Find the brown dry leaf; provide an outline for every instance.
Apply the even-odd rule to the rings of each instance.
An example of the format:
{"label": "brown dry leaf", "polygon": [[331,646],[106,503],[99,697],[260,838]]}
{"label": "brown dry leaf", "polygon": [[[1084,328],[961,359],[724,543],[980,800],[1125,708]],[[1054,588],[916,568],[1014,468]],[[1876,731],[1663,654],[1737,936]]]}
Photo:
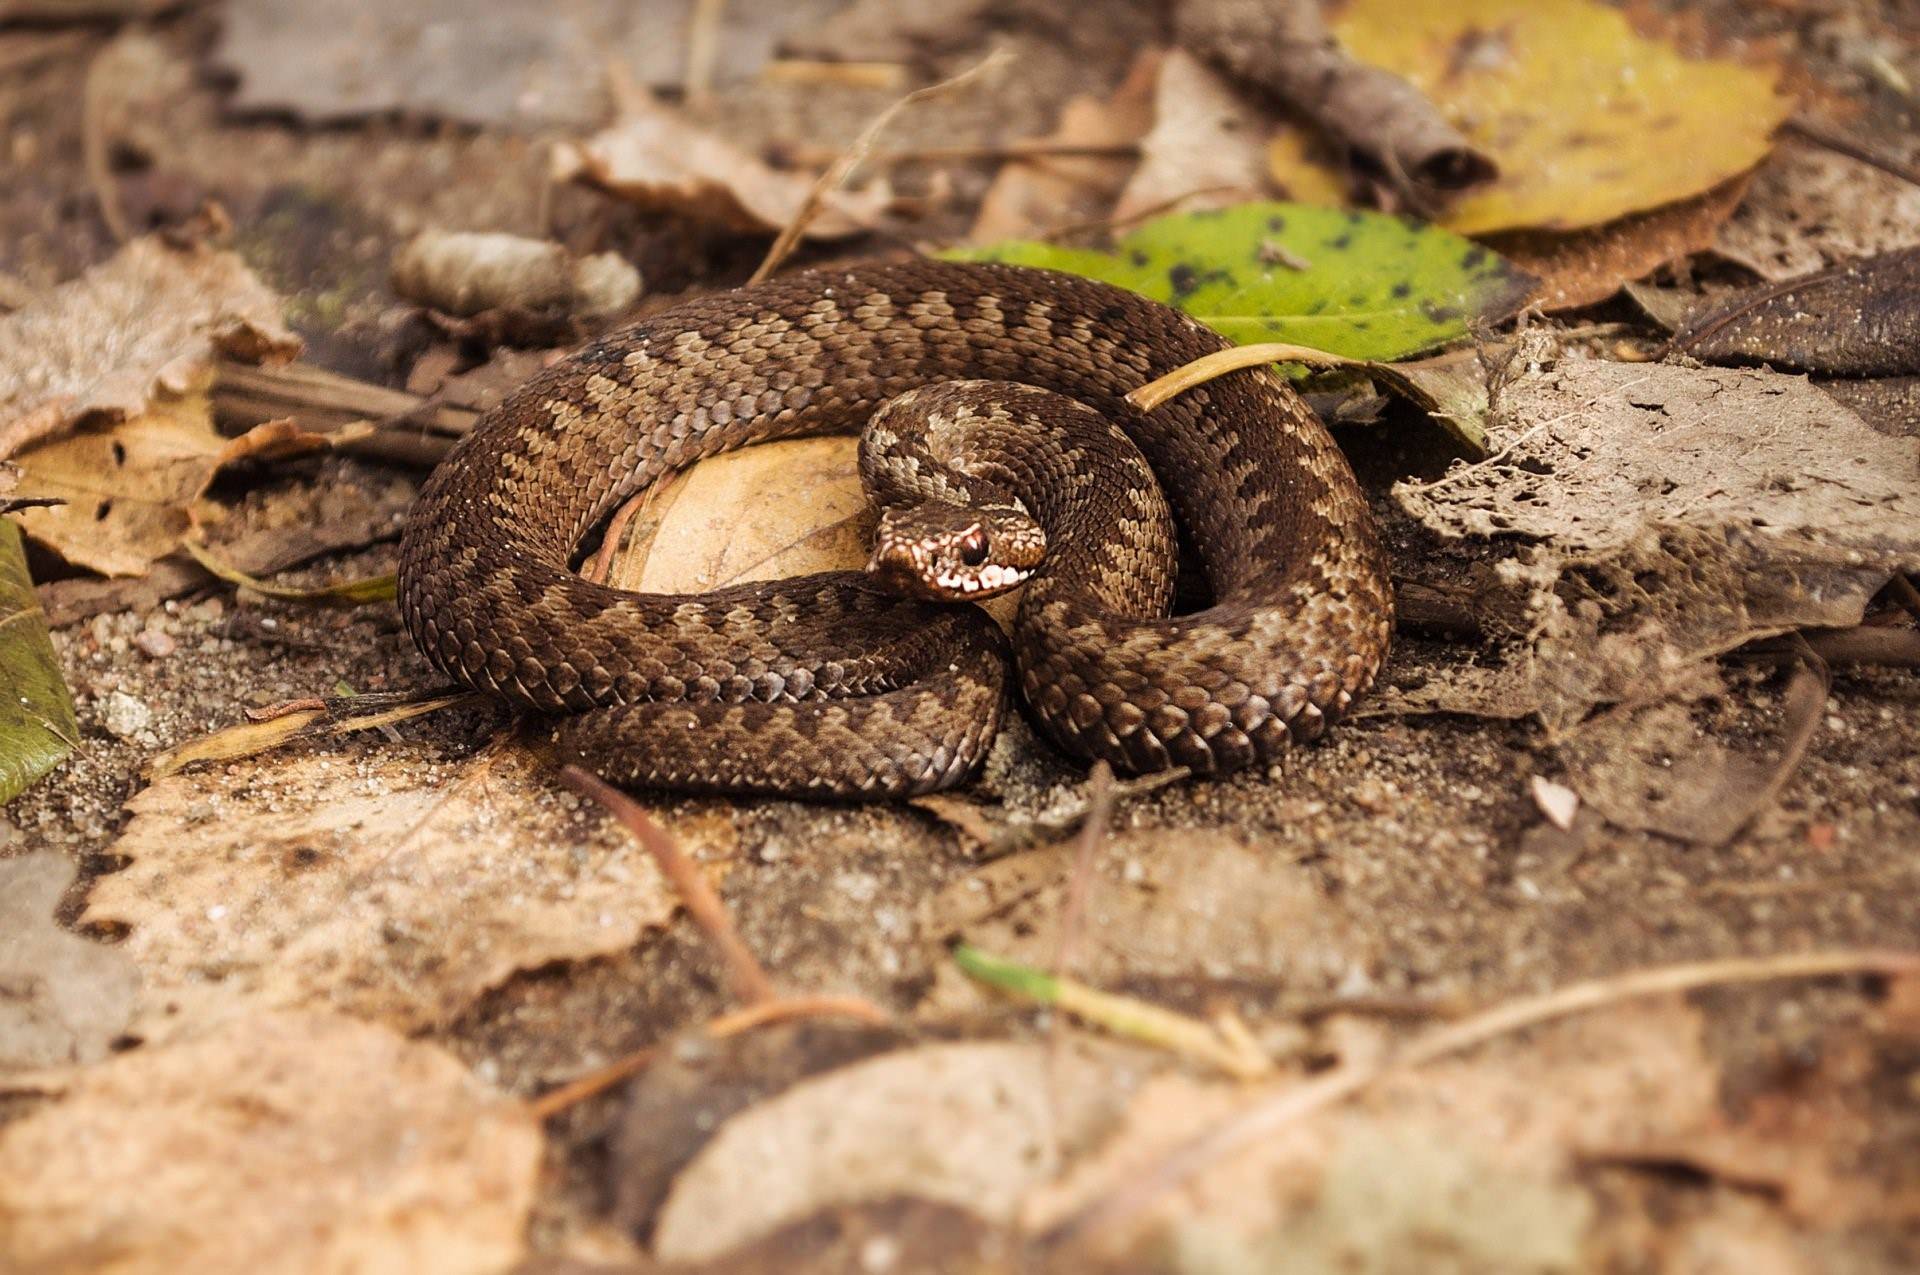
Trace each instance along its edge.
{"label": "brown dry leaf", "polygon": [[[1213,1268],[1295,1272],[1437,1268],[1501,1272],[1572,1271],[1595,1212],[1592,1199],[1569,1176],[1585,1146],[1693,1131],[1718,1119],[1718,1073],[1704,1051],[1700,1015],[1679,1000],[1622,1006],[1537,1030],[1522,1040],[1381,1081],[1364,1101],[1321,1112],[1270,1132],[1257,1146],[1218,1163],[1152,1212],[1178,1251],[1213,1255]],[[1049,1227],[1117,1183],[1132,1180],[1186,1139],[1281,1089],[1308,1082],[1298,1076],[1255,1089],[1173,1075],[1142,1085],[1107,1145],[1031,1196],[1023,1221],[1031,1228]]]}
{"label": "brown dry leaf", "polygon": [[1822,148],[1789,138],[1759,167],[1746,199],[1717,235],[1717,252],[1766,279],[1785,279],[1853,258],[1920,243],[1920,187]]}
{"label": "brown dry leaf", "polygon": [[[1135,167],[1133,158],[1052,156],[1010,160],[1002,166],[983,197],[968,238],[977,243],[1042,236],[1067,224],[1094,222],[1104,216]],[[1152,50],[1139,54],[1120,85],[1106,98],[1080,94],[1066,102],[1050,140],[1071,145],[1102,146],[1137,142],[1151,127],[1151,97],[1162,55]]]}
{"label": "brown dry leaf", "polygon": [[1778,368],[1845,377],[1891,377],[1920,375],[1920,245],[1846,262],[1830,269],[1725,295],[1693,312],[1673,340],[1673,349],[1710,363],[1764,364]]}
{"label": "brown dry leaf", "polygon": [[1511,232],[1490,237],[1487,242],[1518,268],[1539,281],[1529,303],[1548,311],[1579,308],[1608,299],[1625,283],[1642,278],[1662,266],[1715,247],[1717,232],[1741,201],[1751,176],[1745,173],[1696,198],[1635,214],[1587,230],[1559,233],[1540,231]]}
{"label": "brown dry leaf", "polygon": [[[338,121],[396,112],[523,127],[554,123],[588,127],[605,117],[607,67],[612,64],[641,85],[678,86],[687,78],[690,16],[698,0],[651,0],[640,6],[621,0],[566,0],[550,5],[508,5],[488,10],[479,21],[469,0],[419,0],[399,5],[363,0],[253,0],[225,16],[217,58],[241,79],[232,105],[243,111],[290,112],[311,121]],[[838,8],[843,0],[721,5],[711,72],[715,84],[736,83],[755,76],[785,34],[804,31]]]}
{"label": "brown dry leaf", "polygon": [[[678,1176],[657,1218],[654,1251],[665,1262],[699,1261],[722,1254],[827,1207],[903,1196],[953,1204],[991,1221],[1011,1221],[1025,1194],[1047,1180],[1049,1137],[1072,1140],[1093,1126],[1118,1077],[1102,1055],[1067,1051],[1059,1059],[1057,1089],[1049,1090],[1046,1049],[1030,1044],[960,1042],[898,1051],[811,1078],[729,1120]],[[1048,1093],[1058,1093],[1062,1108],[1054,1111]]]}
{"label": "brown dry leaf", "polygon": [[[1614,709],[1581,725],[1560,749],[1578,793],[1614,826],[1652,831],[1696,844],[1715,846],[1727,843],[1774,797],[1778,785],[1799,761],[1799,752],[1790,745],[1797,726],[1804,728],[1806,715],[1822,713],[1826,699],[1818,679],[1806,672],[1804,688],[1788,695],[1785,727],[1770,729],[1765,721],[1749,721],[1734,731],[1724,719],[1708,730],[1696,723],[1689,704],[1677,698],[1661,703]],[[1726,690],[1717,677],[1703,671],[1699,684],[1686,689],[1687,698],[1725,698]],[[1760,742],[1736,748],[1725,742],[1729,737]]]}
{"label": "brown dry leaf", "polygon": [[[130,927],[123,949],[140,968],[146,985],[133,1029],[151,1039],[204,1029],[215,1021],[265,1009],[330,1005],[407,1031],[444,1023],[518,970],[619,951],[670,918],[676,901],[647,855],[598,810],[567,793],[529,751],[508,739],[456,762],[423,745],[362,740],[248,760],[162,779],[128,803],[134,817],[111,850],[131,866],[96,883],[84,919]],[[736,842],[724,808],[704,805],[662,820],[694,855],[723,861]]]}
{"label": "brown dry leaf", "polygon": [[684,472],[646,500],[609,582],[618,588],[649,592],[705,591],[736,583],[863,566],[868,559],[877,518],[859,484],[856,440],[837,437],[777,441],[723,454]]}
{"label": "brown dry leaf", "polygon": [[[556,181],[582,180],[649,211],[668,213],[740,234],[764,234],[785,228],[806,201],[814,181],[808,175],[777,170],[661,103],[637,102],[619,122],[583,142],[555,147],[553,176]],[[804,234],[815,239],[843,238],[873,228],[894,200],[883,180],[858,190],[837,190],[826,193]]]}
{"label": "brown dry leaf", "polygon": [[1444,538],[1514,537],[1528,546],[1499,566],[1498,577],[1530,607],[1535,623],[1527,648],[1474,684],[1433,685],[1405,700],[1410,706],[1538,715],[1553,728],[1569,727],[1598,702],[1650,703],[1697,676],[1698,663],[1752,639],[1808,625],[1851,627],[1890,573],[1920,567],[1920,483],[1908,443],[1881,435],[1804,380],[1767,372],[1625,364],[1566,357],[1508,381],[1500,396],[1503,430],[1488,461],[1461,466],[1434,482],[1398,484],[1394,497],[1405,511]]}
{"label": "brown dry leaf", "polygon": [[538,1125],[516,1103],[484,1087],[448,1052],[371,1025],[332,1015],[276,1014],[244,1019],[191,1042],[131,1052],[74,1074],[63,1098],[0,1129],[0,1270],[154,1275],[183,1271],[438,1273],[488,1275],[520,1257],[538,1177],[543,1141]]}
{"label": "brown dry leaf", "polygon": [[254,362],[294,357],[301,343],[281,322],[281,302],[234,253],[204,247],[174,248],[153,237],[131,242],[114,257],[13,314],[0,317],[0,459],[92,415],[118,421],[144,411],[158,387],[181,393],[219,354]]}
{"label": "brown dry leaf", "polygon": [[157,393],[146,410],[106,425],[85,424],[63,436],[27,449],[17,456],[23,494],[59,498],[66,504],[24,511],[19,516],[23,531],[73,563],[109,576],[137,576],[178,547],[190,527],[192,509],[221,466],[268,451],[330,446],[329,440],[292,430],[283,422],[267,422],[232,440],[221,435],[213,425],[207,375],[203,371],[182,394]]}
{"label": "brown dry leaf", "polygon": [[77,874],[73,863],[58,853],[42,852],[0,861],[0,1071],[94,1062],[106,1055],[109,1044],[122,1033],[130,1015],[139,983],[135,969],[122,952],[63,930],[54,920],[54,910]]}
{"label": "brown dry leaf", "polygon": [[1131,220],[1177,203],[1182,210],[1224,206],[1262,197],[1269,191],[1265,113],[1216,72],[1185,51],[1173,49],[1161,59],[1154,93],[1153,126],[1142,141],[1141,161],[1110,214],[1117,223]]}

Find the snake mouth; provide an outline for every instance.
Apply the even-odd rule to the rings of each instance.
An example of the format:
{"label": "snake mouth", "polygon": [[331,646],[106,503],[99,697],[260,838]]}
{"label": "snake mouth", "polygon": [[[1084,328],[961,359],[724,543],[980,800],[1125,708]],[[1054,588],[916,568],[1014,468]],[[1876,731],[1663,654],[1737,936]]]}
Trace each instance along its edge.
{"label": "snake mouth", "polygon": [[979,601],[1001,595],[1023,585],[1033,574],[1032,570],[999,563],[942,565],[938,568],[884,556],[878,551],[865,568],[869,578],[890,592],[909,597],[933,601]]}

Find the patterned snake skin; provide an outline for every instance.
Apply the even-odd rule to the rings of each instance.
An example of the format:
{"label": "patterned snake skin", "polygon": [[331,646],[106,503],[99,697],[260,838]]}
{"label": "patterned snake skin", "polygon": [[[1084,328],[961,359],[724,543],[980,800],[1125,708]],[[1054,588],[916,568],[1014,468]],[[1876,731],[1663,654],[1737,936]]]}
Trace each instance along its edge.
{"label": "patterned snake skin", "polygon": [[[700,298],[602,340],[537,376],[484,417],[429,480],[403,535],[399,579],[404,624],[429,661],[462,683],[555,718],[555,741],[612,781],[637,787],[851,799],[895,798],[959,784],[975,772],[1001,720],[1006,641],[977,607],[903,599],[876,575],[839,572],[684,596],[636,595],[593,584],[569,570],[583,538],[627,497],[704,457],[766,439],[858,431],[891,398],[945,381],[980,379],[1039,387],[1079,401],[1118,426],[1146,457],[1207,580],[1213,604],[1194,614],[1164,619],[1143,519],[1112,507],[1100,484],[1049,462],[1016,472],[1017,426],[1001,459],[968,471],[1022,503],[1048,532],[1049,562],[1028,586],[1015,636],[1021,692],[1038,727],[1063,750],[1134,773],[1180,766],[1211,775],[1270,762],[1293,740],[1315,739],[1370,684],[1387,652],[1393,606],[1384,562],[1364,496],[1329,435],[1297,396],[1266,370],[1231,373],[1144,415],[1124,402],[1125,392],[1228,343],[1193,319],[1135,294],[1073,276],[1008,266],[917,261],[793,275],[758,287]],[[989,421],[1004,436],[1022,392],[990,386],[934,394],[923,410]],[[1105,541],[1075,544],[1060,519],[1098,528]],[[1066,450],[1104,450],[1083,438]]]}

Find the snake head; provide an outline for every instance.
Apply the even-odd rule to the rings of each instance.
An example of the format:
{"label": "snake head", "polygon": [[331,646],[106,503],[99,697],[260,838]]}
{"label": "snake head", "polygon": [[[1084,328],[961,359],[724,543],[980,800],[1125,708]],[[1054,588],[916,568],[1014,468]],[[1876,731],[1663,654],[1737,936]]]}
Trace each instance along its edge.
{"label": "snake head", "polygon": [[902,595],[938,601],[981,600],[1023,585],[1044,558],[1047,537],[1039,524],[1023,511],[1009,506],[987,508],[937,503],[883,509],[868,574],[885,588]]}

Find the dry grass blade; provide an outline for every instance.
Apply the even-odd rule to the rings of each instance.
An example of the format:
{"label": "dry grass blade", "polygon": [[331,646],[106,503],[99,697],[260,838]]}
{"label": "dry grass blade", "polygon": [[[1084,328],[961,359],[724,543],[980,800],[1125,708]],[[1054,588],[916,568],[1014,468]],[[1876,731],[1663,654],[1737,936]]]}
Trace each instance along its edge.
{"label": "dry grass blade", "polygon": [[971,83],[1003,64],[1008,56],[997,51],[976,65],[946,80],[911,92],[890,105],[871,121],[852,145],[817,179],[797,212],[778,237],[748,282],[750,286],[770,277],[794,250],[808,226],[817,214],[826,195],[842,186],[872,149],[882,133],[903,109]]}
{"label": "dry grass blade", "polygon": [[701,871],[688,859],[675,842],[639,804],[592,773],[576,765],[565,765],[559,775],[569,788],[606,808],[653,857],[661,870],[674,887],[688,911],[717,948],[726,965],[735,996],[750,1005],[771,1002],[778,998],[771,980],[739,936],[727,911]]}
{"label": "dry grass blade", "polygon": [[1259,343],[1234,347],[1204,356],[1128,393],[1127,402],[1142,411],[1151,411],[1182,393],[1231,372],[1278,362],[1297,362],[1331,367],[1363,362],[1309,347],[1285,343]]}
{"label": "dry grass blade", "polygon": [[1864,974],[1894,976],[1920,974],[1920,952],[1867,950],[1820,952],[1703,961],[1648,969],[1579,983],[1548,993],[1516,999],[1427,1033],[1396,1056],[1384,1061],[1342,1065],[1311,1081],[1267,1095],[1183,1145],[1144,1174],[1092,1202],[1043,1237],[1050,1243],[1073,1243],[1139,1223],[1153,1203],[1212,1166],[1297,1121],[1357,1095],[1384,1078],[1531,1027],[1626,1000],[1741,983]]}

